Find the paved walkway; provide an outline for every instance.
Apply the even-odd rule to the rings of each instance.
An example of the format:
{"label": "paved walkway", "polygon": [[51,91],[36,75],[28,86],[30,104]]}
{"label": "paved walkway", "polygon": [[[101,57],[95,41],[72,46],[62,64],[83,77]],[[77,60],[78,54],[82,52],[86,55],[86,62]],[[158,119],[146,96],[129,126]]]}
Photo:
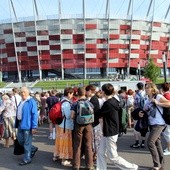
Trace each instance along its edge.
{"label": "paved walkway", "polygon": [[[48,124],[43,124],[45,125],[40,126],[38,130],[38,132],[34,137],[33,141],[34,143],[39,149],[32,161],[32,163],[28,165],[22,167],[17,164],[22,160],[22,156],[17,156],[13,155],[13,147],[8,148],[4,148],[3,145],[3,141],[0,141],[0,170],[62,170],[66,169],[67,170],[71,170],[72,168],[71,167],[67,167],[61,166],[60,162],[53,162],[52,160],[54,144],[54,140],[50,140],[47,138],[48,132]],[[128,130],[128,134],[125,135],[119,138],[118,143],[118,149],[119,155],[129,161],[137,164],[140,166],[139,170],[145,170],[152,166],[152,161],[150,153],[149,153],[148,149],[132,149],[129,147],[134,141],[133,136],[133,132],[132,130]],[[165,157],[166,161],[165,170],[170,170],[170,156]],[[119,170],[110,164],[108,164],[108,170]],[[165,146],[165,142],[163,141],[164,146]]]}

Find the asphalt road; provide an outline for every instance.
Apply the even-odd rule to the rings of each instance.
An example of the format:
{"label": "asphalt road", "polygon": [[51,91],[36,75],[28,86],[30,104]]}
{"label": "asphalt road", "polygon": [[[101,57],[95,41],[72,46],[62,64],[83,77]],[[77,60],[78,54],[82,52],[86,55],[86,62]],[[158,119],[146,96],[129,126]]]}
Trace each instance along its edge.
{"label": "asphalt road", "polygon": [[[54,144],[54,140],[50,140],[47,138],[48,134],[48,125],[47,123],[43,125],[41,125],[38,129],[38,133],[34,136],[33,141],[34,145],[38,147],[39,149],[32,161],[32,163],[22,167],[17,164],[22,160],[22,155],[18,156],[13,155],[13,147],[11,144],[10,148],[4,148],[3,145],[4,141],[0,141],[0,170],[65,170],[63,169],[69,170],[73,168],[69,167],[65,167],[61,165],[61,162],[52,162]],[[130,162],[131,162],[135,163],[139,165],[139,170],[146,170],[153,165],[150,153],[147,148],[143,149],[133,149],[129,147],[134,141],[133,134],[133,130],[129,129],[127,134],[119,138],[118,143],[118,152],[120,156],[121,156]],[[170,170],[170,156],[166,156],[165,159],[165,170]],[[109,163],[108,164],[108,170],[119,170],[115,166]],[[163,139],[163,145],[165,149],[165,142]],[[83,165],[83,161],[82,160],[82,165]],[[82,167],[83,170],[83,166]]]}

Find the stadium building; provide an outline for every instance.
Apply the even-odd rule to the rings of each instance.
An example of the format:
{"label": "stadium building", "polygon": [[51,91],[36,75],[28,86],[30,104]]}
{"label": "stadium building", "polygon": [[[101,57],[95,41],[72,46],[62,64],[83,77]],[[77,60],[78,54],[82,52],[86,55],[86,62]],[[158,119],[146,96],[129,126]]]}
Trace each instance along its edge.
{"label": "stadium building", "polygon": [[[9,21],[0,21],[0,66],[3,80],[8,79],[22,81],[22,78],[31,78],[35,77],[41,79],[47,77],[51,74],[58,76],[62,79],[76,77],[84,78],[99,77],[106,77],[117,72],[118,72],[128,75],[132,72],[144,68],[147,63],[150,56],[158,66],[163,68],[163,57],[165,57],[166,65],[169,71],[170,63],[170,23],[167,19],[169,15],[170,3],[165,10],[165,14],[163,20],[154,20],[154,10],[151,10],[154,5],[154,0],[149,1],[147,11],[145,19],[136,20],[133,14],[133,0],[128,0],[127,15],[129,17],[115,18],[111,17],[110,12],[110,0],[105,1],[106,6],[105,15],[98,18],[86,17],[85,10],[85,0],[82,0],[82,15],[78,17],[74,17],[70,16],[64,17],[61,12],[60,0],[58,0],[58,15],[55,17],[49,17],[43,20],[38,14],[38,9],[36,0],[33,1],[34,12],[35,16],[31,18],[25,18],[21,20],[17,18],[15,8],[12,0],[10,1],[11,11],[14,15]],[[148,17],[149,14],[153,14],[151,18]]]}

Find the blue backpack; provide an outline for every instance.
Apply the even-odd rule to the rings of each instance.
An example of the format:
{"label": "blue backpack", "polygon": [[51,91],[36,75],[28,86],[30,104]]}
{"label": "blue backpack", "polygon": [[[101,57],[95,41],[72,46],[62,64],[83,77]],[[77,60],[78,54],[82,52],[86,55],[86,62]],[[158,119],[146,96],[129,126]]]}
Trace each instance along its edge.
{"label": "blue backpack", "polygon": [[90,101],[86,100],[79,100],[77,103],[77,112],[76,123],[80,125],[85,125],[90,124],[94,122],[94,107],[92,103]]}
{"label": "blue backpack", "polygon": [[137,104],[139,106],[137,107],[143,109],[145,101],[145,97],[141,95],[142,94],[138,92],[138,93],[135,94],[139,96],[139,100]]}

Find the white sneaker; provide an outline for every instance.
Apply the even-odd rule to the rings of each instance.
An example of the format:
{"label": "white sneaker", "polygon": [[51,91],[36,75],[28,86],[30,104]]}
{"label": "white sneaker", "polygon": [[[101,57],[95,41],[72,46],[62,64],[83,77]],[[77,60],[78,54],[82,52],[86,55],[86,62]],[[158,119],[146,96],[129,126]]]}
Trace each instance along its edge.
{"label": "white sneaker", "polygon": [[165,152],[169,151],[167,147],[165,150],[164,148],[164,152]]}
{"label": "white sneaker", "polygon": [[153,168],[149,168],[152,170],[160,170],[160,167],[151,167]]}
{"label": "white sneaker", "polygon": [[70,161],[64,160],[66,161],[62,161],[61,164],[65,166],[70,165],[72,163]]}
{"label": "white sneaker", "polygon": [[165,155],[163,156],[167,156],[170,155],[170,151],[168,150],[167,150],[163,153]]}
{"label": "white sneaker", "polygon": [[48,136],[48,139],[52,140],[54,138],[51,136],[52,135]]}
{"label": "white sneaker", "polygon": [[138,170],[139,167],[137,166],[139,165],[133,164],[133,166],[134,170]]}

